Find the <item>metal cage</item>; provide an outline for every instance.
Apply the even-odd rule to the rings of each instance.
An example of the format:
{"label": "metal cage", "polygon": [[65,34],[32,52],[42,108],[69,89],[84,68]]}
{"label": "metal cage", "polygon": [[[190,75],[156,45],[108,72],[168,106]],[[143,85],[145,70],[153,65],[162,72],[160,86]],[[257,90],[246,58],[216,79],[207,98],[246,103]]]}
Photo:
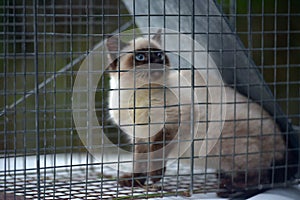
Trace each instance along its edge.
{"label": "metal cage", "polygon": [[[223,193],[220,184],[223,174],[205,166],[199,169],[196,163],[197,158],[195,147],[199,141],[194,139],[189,140],[188,156],[177,157],[162,174],[161,180],[154,184],[150,181],[137,186],[132,183],[132,188],[117,184],[124,179],[123,164],[131,166],[132,162],[124,161],[121,151],[128,151],[127,157],[133,159],[134,149],[138,142],[129,142],[125,130],[111,122],[108,95],[112,90],[109,83],[109,75],[112,71],[106,68],[109,64],[107,57],[108,51],[105,47],[106,40],[113,35],[123,36],[127,41],[141,35],[148,39],[156,33],[144,27],[158,27],[163,30],[161,34],[165,46],[172,46],[167,52],[174,64],[173,71],[190,71],[193,75],[197,67],[197,52],[203,53],[212,60],[225,86],[234,90],[245,96],[249,105],[253,102],[261,106],[276,122],[286,145],[285,152],[286,156],[280,164],[283,180],[275,182],[277,169],[274,161],[270,163],[271,179],[267,184],[260,179],[256,185],[247,186],[247,176],[242,180],[246,183],[244,190],[233,190],[229,197],[246,198],[271,188],[286,187],[299,184],[299,167],[300,85],[300,22],[299,1],[291,0],[260,1],[256,0],[241,1],[233,0],[105,0],[97,1],[89,0],[51,1],[39,0],[22,1],[2,1],[0,6],[1,30],[1,56],[0,81],[1,85],[0,114],[0,199],[137,199],[180,196],[200,198],[205,194]],[[185,35],[204,48],[199,50],[194,43],[180,41]],[[198,90],[193,76],[189,86],[194,91]],[[116,54],[123,54],[119,41]],[[149,179],[152,175],[146,173],[141,178]],[[174,34],[178,41],[168,40]],[[134,181],[134,175],[126,177],[130,181]],[[163,162],[173,160],[162,156]],[[187,59],[179,58],[180,54],[187,55]],[[249,158],[251,154],[247,150],[244,156]],[[205,89],[217,87],[208,84]],[[188,134],[195,135],[193,127]],[[208,74],[207,66],[201,66],[204,70]],[[229,174],[237,174],[236,170],[231,170]],[[190,109],[191,117],[196,110]],[[242,102],[233,102],[235,106]],[[192,100],[193,107],[197,102]],[[293,172],[288,174],[291,167]],[[206,60],[208,66],[211,61]]]}

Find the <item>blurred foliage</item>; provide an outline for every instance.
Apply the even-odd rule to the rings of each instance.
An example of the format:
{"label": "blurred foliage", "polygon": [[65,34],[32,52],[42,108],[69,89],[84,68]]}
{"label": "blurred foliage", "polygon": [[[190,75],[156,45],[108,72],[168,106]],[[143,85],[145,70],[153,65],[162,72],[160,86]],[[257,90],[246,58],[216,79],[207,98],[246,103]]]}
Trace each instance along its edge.
{"label": "blurred foliage", "polygon": [[[123,16],[118,22],[118,13],[123,14],[127,12],[118,0],[105,0],[99,1],[79,0],[55,2],[51,1],[38,1],[36,17],[34,10],[35,1],[2,1],[0,17],[2,25],[0,30],[5,34],[1,35],[1,46],[0,51],[1,55],[0,82],[1,87],[0,112],[27,94],[35,92],[36,83],[42,83],[80,56],[87,53],[108,34],[117,29],[119,24],[123,24],[131,18]],[[53,153],[79,151],[85,151],[85,147],[81,143],[73,124],[71,105],[72,88],[80,62],[69,70],[62,72],[48,84],[39,90],[38,96],[33,94],[15,107],[6,110],[5,115],[0,117],[0,154],[5,153],[13,156],[17,154],[36,154],[38,141],[40,153]],[[97,101],[97,109],[101,111],[102,101]],[[34,28],[35,16],[37,27],[37,36]],[[102,91],[100,91],[96,98],[101,99]],[[37,121],[39,126],[38,131],[36,127]],[[35,48],[35,39],[37,43]]]}
{"label": "blurred foliage", "polygon": [[[15,1],[1,1],[0,12],[0,31],[1,53],[0,84],[0,113],[5,108],[31,92],[35,87],[36,82],[41,83],[80,56],[85,54],[104,38],[105,34],[109,34],[131,18],[127,16],[118,17],[128,12],[118,0],[100,0],[44,1],[38,0],[36,17],[34,13],[35,0]],[[295,124],[300,124],[299,114],[300,54],[300,0],[218,0],[224,13],[256,63],[279,103]],[[60,73],[58,77],[41,89],[38,95],[33,94],[25,100],[12,109],[6,109],[5,115],[0,117],[0,154],[8,154],[12,156],[18,154],[23,155],[36,154],[38,142],[41,153],[51,153],[81,151],[86,151],[76,133],[72,119],[71,101],[72,87],[80,63],[73,66],[70,70]],[[106,75],[99,83],[96,108],[100,123],[104,119],[107,132],[118,132],[115,127],[110,126],[107,116],[106,104],[108,79]],[[37,33],[34,28],[35,16],[37,25]],[[37,121],[39,125],[38,131],[36,127]],[[114,138],[116,142],[121,138]]]}

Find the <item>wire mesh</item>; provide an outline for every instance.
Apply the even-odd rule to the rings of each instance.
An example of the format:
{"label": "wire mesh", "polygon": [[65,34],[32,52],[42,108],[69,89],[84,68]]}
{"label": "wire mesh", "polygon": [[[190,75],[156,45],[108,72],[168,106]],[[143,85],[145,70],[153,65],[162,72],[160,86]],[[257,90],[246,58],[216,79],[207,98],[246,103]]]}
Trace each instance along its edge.
{"label": "wire mesh", "polygon": [[[94,147],[85,144],[77,132],[81,130],[88,132],[84,127],[76,127],[73,117],[72,101],[74,103],[73,89],[80,67],[86,58],[94,52],[106,57],[107,51],[93,51],[98,47],[105,46],[105,39],[112,35],[126,31],[124,38],[128,40],[140,35],[150,38],[156,33],[139,31],[139,26],[156,26],[175,29],[180,35],[189,35],[192,39],[208,42],[203,44],[206,50],[197,50],[209,54],[220,61],[215,61],[227,85],[239,91],[257,103],[265,106],[277,121],[287,144],[294,146],[291,151],[298,152],[299,148],[292,139],[299,133],[290,134],[292,124],[295,132],[299,132],[300,120],[300,62],[299,57],[300,47],[299,2],[292,0],[259,1],[251,0],[247,1],[221,0],[216,1],[182,0],[159,0],[155,2],[148,0],[135,1],[107,0],[96,1],[88,0],[72,0],[64,2],[36,0],[24,1],[2,1],[0,10],[1,26],[1,56],[0,80],[1,84],[0,133],[0,199],[80,199],[147,198],[177,196],[189,196],[195,193],[221,192],[223,188],[219,187],[222,174],[205,166],[201,171],[194,162],[197,158],[194,147],[200,143],[196,140],[191,140],[191,149],[188,156],[175,159],[175,163],[168,167],[162,179],[153,185],[148,180],[146,186],[128,187],[118,184],[123,178],[122,166],[123,162],[119,151],[113,152],[108,151],[107,159],[98,159],[90,152]],[[115,125],[109,118],[109,95],[111,91],[109,82],[110,70],[105,70],[105,60],[96,69],[104,72],[96,88],[88,88],[95,93],[95,110],[100,127],[112,143],[123,149],[133,151],[138,142],[131,144],[128,140],[123,128]],[[196,48],[193,43],[191,48],[194,52],[183,49],[185,44],[178,39],[178,46],[167,54],[177,65],[177,70],[191,71],[194,78]],[[270,182],[266,184],[261,180],[252,188],[261,189],[298,184],[298,179],[290,179],[284,174],[284,181],[275,184],[275,166],[273,169]],[[251,69],[252,63],[252,59],[265,82],[254,82],[244,83],[243,79],[251,80],[250,75],[238,76],[241,70]],[[225,40],[218,40],[224,35],[239,36],[243,49],[237,41],[228,47]],[[226,27],[222,20],[217,25],[212,23],[220,19],[227,19],[232,31],[215,32],[214,26]],[[299,162],[291,162],[286,158],[280,166],[286,173],[291,165],[299,169]],[[253,95],[251,86],[268,87],[274,97],[270,98],[261,89]],[[191,53],[191,68],[186,68],[186,61],[176,55]],[[248,59],[244,68],[240,68],[240,54],[245,54]],[[222,12],[212,14],[210,5],[216,3]],[[234,55],[229,67],[225,60],[230,53]],[[190,78],[192,91],[198,90],[193,78]],[[162,37],[166,44],[166,38],[173,34],[162,31]],[[240,111],[234,105],[234,120]],[[247,149],[244,156],[251,158],[251,152]],[[237,131],[236,122],[232,122],[233,132]],[[247,112],[249,117],[251,100],[246,100],[249,105]],[[191,105],[197,104],[191,91],[192,100]],[[199,9],[207,10],[206,14],[200,13]],[[196,7],[200,4],[209,6],[203,8]],[[163,161],[174,161],[164,156]],[[244,119],[250,131],[250,122]],[[261,121],[258,126],[263,126],[263,119],[256,119]],[[239,172],[231,169],[231,175]],[[191,109],[190,113],[193,117],[195,110]],[[136,32],[127,31],[136,27]],[[88,74],[95,73],[92,67]],[[117,170],[112,170],[111,166],[117,166]],[[219,48],[215,48],[214,43],[218,43]],[[126,178],[132,181],[133,175]],[[247,177],[243,180],[247,185]],[[123,53],[119,47],[118,53]],[[133,152],[129,157],[135,157]],[[239,145],[235,141],[233,146]],[[233,102],[237,104],[246,102]]]}

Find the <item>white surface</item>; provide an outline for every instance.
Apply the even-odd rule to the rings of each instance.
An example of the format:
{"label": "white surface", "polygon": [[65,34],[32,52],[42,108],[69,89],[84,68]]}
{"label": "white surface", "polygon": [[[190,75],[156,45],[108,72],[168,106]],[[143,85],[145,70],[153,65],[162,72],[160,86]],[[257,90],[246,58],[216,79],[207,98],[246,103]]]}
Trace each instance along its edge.
{"label": "white surface", "polygon": [[220,198],[214,193],[209,193],[205,194],[197,194],[193,195],[190,197],[182,197],[184,196],[172,197],[156,198],[150,199],[153,200],[182,200],[180,199],[195,200],[203,199],[210,200],[218,200],[223,199],[225,198]]}
{"label": "white surface", "polygon": [[[260,194],[254,196],[248,199],[249,200],[300,200],[300,185],[292,187],[286,188],[282,188],[272,189]],[[181,197],[183,196],[175,197],[174,197],[155,198],[155,200],[162,200],[160,199],[167,200],[179,200],[183,199],[190,200],[195,200],[204,199],[209,200],[226,199],[217,197],[215,193],[208,193],[206,194],[197,194],[193,195],[190,197]]]}
{"label": "white surface", "polygon": [[300,193],[299,186],[294,186],[296,187],[282,188],[281,188],[269,190],[261,194],[259,194],[249,199],[250,200],[299,200],[300,198]]}
{"label": "white surface", "polygon": [[[73,154],[72,156],[64,154],[57,154],[56,156],[52,155],[40,156],[40,167],[63,166],[73,164],[79,164],[90,163],[95,162],[90,158],[87,159],[87,154]],[[292,187],[272,189],[265,192],[248,199],[250,200],[300,200],[300,185]],[[29,156],[27,157],[23,157],[0,159],[0,170],[5,170],[3,169],[9,170],[33,169],[37,166],[36,160],[36,156]],[[180,196],[176,197],[152,198],[158,200],[172,200],[189,199],[193,200],[200,199],[208,199],[212,200],[221,199],[225,199],[217,197],[215,193],[209,193],[205,194],[195,194],[190,197],[186,197]],[[107,170],[107,172],[111,172],[110,176],[111,175],[116,176],[114,170]],[[83,165],[82,167],[87,167]]]}

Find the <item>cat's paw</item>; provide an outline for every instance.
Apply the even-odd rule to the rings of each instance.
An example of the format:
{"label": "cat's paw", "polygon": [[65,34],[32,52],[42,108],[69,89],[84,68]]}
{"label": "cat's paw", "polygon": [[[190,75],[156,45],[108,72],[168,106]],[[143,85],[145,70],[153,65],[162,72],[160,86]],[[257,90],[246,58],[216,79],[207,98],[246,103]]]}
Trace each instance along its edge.
{"label": "cat's paw", "polygon": [[265,184],[269,183],[269,181],[267,175],[265,171],[261,172],[260,177],[258,172],[254,171],[248,171],[247,173],[243,172],[236,173],[235,176],[227,175],[223,173],[222,172],[218,178],[220,181],[219,187],[220,191],[216,194],[220,197],[226,198],[230,197],[230,198],[242,196],[246,197],[247,196],[248,198],[262,191],[262,190],[257,187],[261,184]]}
{"label": "cat's paw", "polygon": [[217,194],[218,196],[223,198],[227,198],[233,194],[236,193],[236,189],[233,185],[232,183],[232,179],[229,177],[224,177],[222,178],[221,178],[219,186],[220,190],[220,191],[217,192]]}
{"label": "cat's paw", "polygon": [[163,178],[164,173],[166,169],[166,167],[162,168],[164,169],[160,169],[150,172],[150,178],[153,183],[155,183],[159,181]]}
{"label": "cat's paw", "polygon": [[136,173],[132,174],[125,174],[122,176],[121,177],[118,182],[119,184],[120,185],[126,187],[140,187],[144,186],[145,181],[146,179],[146,175],[142,173]]}

